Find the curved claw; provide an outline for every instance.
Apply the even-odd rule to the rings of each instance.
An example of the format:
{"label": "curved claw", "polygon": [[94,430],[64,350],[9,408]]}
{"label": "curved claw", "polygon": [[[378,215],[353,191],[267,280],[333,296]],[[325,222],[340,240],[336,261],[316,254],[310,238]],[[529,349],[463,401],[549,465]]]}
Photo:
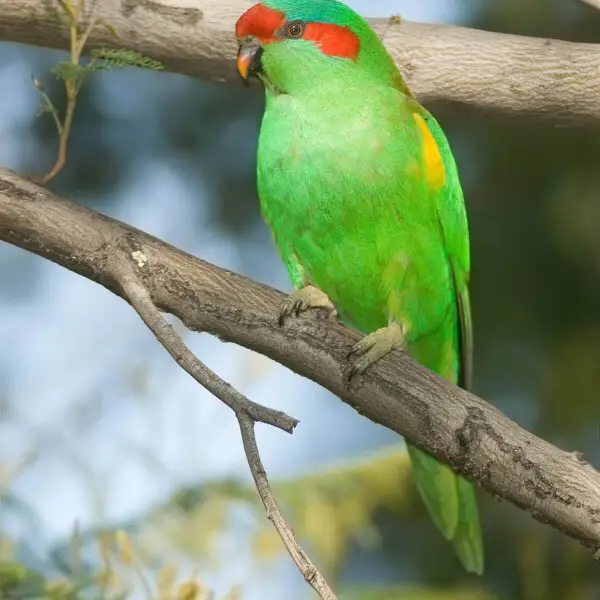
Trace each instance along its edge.
{"label": "curved claw", "polygon": [[301,312],[307,311],[312,308],[319,308],[328,311],[330,316],[337,316],[337,312],[336,308],[329,298],[324,292],[312,285],[308,285],[292,293],[286,301],[280,313],[278,321],[279,325],[282,326],[285,320],[288,316],[299,316]]}
{"label": "curved claw", "polygon": [[368,368],[396,348],[403,347],[405,343],[405,331],[401,324],[395,323],[391,323],[389,326],[379,329],[363,338],[353,346],[351,350],[348,354],[348,358],[354,361],[348,372],[348,381],[361,374]]}
{"label": "curved claw", "polygon": [[296,299],[291,297],[284,305],[280,313],[278,321],[279,325],[283,325],[285,318],[292,315],[297,316],[302,312],[308,309],[308,305],[306,303],[303,299]]}

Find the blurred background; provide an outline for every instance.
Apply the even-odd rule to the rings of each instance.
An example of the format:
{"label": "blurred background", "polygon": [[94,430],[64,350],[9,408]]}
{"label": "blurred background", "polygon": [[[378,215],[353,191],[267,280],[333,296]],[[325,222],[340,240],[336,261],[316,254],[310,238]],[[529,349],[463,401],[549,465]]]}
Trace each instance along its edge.
{"label": "blurred background", "polygon": [[[180,370],[126,304],[97,285],[19,249],[0,243],[0,556],[0,597],[39,598],[43,578],[52,581],[49,594],[66,593],[57,581],[67,577],[84,597],[115,597],[121,587],[135,597],[193,593],[192,577],[215,598],[301,600],[312,595],[267,522],[252,485],[233,415]],[[452,144],[462,178],[470,220],[473,259],[472,296],[475,327],[475,391],[530,430],[565,449],[582,451],[595,465],[600,465],[600,167],[599,130],[432,105]],[[292,437],[260,425],[258,439],[265,464],[285,512],[316,562],[344,598],[359,600],[593,600],[600,598],[600,567],[583,548],[511,506],[480,492],[488,563],[484,578],[467,576],[430,521],[415,494],[400,438],[362,418],[318,386],[257,354],[177,326],[194,353],[254,400],[285,410],[302,421]],[[85,83],[77,107],[67,167],[50,185],[51,190],[142,229],[204,259],[287,291],[291,288],[259,212],[255,186],[255,152],[264,96],[258,87],[214,85],[167,73],[127,69],[93,74]],[[368,17],[400,14],[404,19],[457,24],[495,31],[600,43],[600,12],[576,0],[429,0],[354,0],[349,3]],[[57,135],[50,115],[35,116],[41,101],[29,76],[39,78],[59,107],[64,91],[50,70],[66,54],[3,42],[0,46],[0,165],[26,172],[44,172],[54,164]]]}

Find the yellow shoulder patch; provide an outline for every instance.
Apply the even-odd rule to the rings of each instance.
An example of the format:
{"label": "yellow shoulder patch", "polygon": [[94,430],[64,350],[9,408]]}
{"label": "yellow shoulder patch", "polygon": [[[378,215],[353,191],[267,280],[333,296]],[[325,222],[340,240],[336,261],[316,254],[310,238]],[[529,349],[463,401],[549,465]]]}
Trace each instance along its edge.
{"label": "yellow shoulder patch", "polygon": [[422,140],[422,149],[427,181],[432,188],[438,189],[442,187],[446,184],[446,175],[442,157],[439,150],[438,146],[425,121],[419,114],[413,112],[412,116],[421,134]]}

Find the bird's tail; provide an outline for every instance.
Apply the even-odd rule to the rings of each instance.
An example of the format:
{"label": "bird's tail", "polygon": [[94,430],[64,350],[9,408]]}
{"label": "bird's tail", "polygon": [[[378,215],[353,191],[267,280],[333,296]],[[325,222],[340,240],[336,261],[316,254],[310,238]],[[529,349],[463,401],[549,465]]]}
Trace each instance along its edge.
{"label": "bird's tail", "polygon": [[433,521],[444,537],[452,542],[459,559],[467,571],[482,575],[484,568],[483,540],[474,485],[451,469],[451,468],[413,446],[406,444],[412,465],[414,481]]}

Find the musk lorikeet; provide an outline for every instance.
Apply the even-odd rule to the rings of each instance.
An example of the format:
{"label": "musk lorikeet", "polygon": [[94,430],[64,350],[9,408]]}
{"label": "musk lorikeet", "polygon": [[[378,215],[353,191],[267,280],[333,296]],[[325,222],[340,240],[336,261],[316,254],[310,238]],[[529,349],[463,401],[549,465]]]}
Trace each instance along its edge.
{"label": "musk lorikeet", "polygon": [[[468,285],[470,267],[468,226],[461,186],[450,145],[435,118],[413,98],[392,58],[368,23],[350,8],[335,0],[265,0],[245,11],[235,26],[239,43],[238,69],[244,80],[254,75],[264,82],[266,105],[259,138],[257,177],[261,208],[296,290],[282,310],[282,317],[313,307],[324,308],[367,335],[353,348],[353,374],[360,373],[395,347],[403,346],[417,361],[451,381],[468,388],[471,376],[472,334]],[[483,573],[483,543],[474,486],[443,463],[408,444],[416,486],[436,526],[452,544],[467,571]]]}

